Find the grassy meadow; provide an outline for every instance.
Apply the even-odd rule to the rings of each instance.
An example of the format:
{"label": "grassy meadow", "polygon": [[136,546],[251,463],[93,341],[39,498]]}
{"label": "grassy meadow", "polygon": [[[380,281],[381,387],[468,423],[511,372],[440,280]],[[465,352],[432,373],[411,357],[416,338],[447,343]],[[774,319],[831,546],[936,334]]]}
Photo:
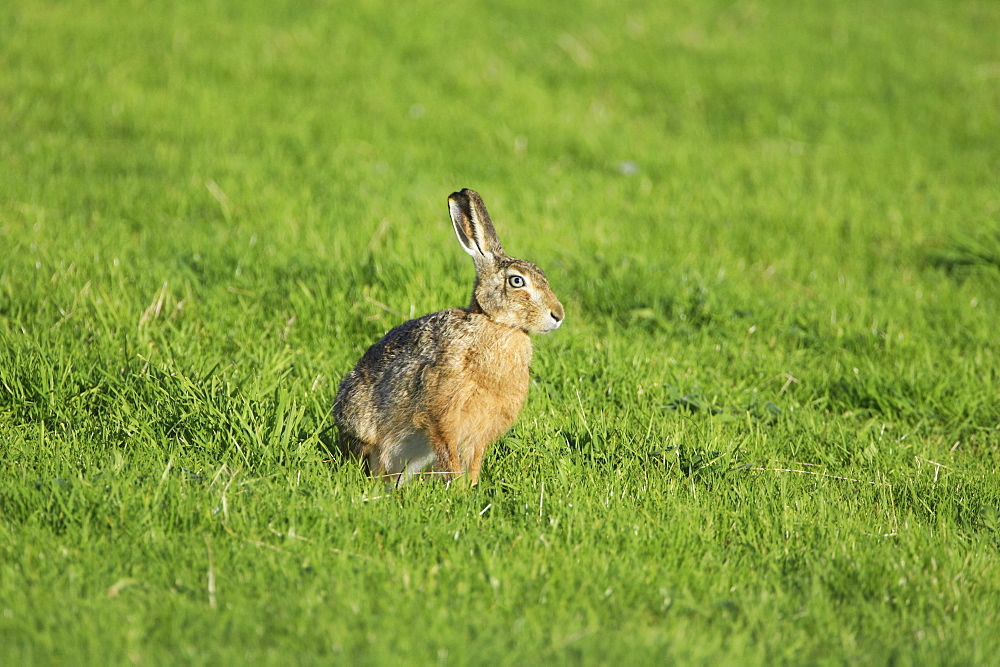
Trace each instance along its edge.
{"label": "grassy meadow", "polygon": [[[662,664],[996,664],[1000,650],[1000,133],[1000,4],[969,0],[544,3],[131,1],[13,0],[0,4],[0,663],[5,664]],[[565,327],[535,341],[532,391],[517,423],[489,452],[475,490],[419,481],[391,493],[327,450],[336,384],[372,342],[409,317],[467,303],[474,269],[449,226],[446,197],[464,186],[482,193],[509,253],[540,264],[567,310]]]}

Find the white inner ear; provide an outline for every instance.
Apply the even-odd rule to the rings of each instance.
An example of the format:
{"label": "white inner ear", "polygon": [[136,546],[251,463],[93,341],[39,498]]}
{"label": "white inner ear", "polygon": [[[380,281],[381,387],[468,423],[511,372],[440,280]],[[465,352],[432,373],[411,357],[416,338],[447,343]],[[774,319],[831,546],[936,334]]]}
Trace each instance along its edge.
{"label": "white inner ear", "polygon": [[471,221],[471,225],[474,237],[474,242],[482,256],[492,256],[490,244],[485,236],[484,228],[478,215],[477,206],[470,206]]}
{"label": "white inner ear", "polygon": [[455,201],[449,201],[449,207],[454,229],[457,237],[464,250],[471,256],[475,257],[482,254],[476,245],[474,239],[465,236],[462,227],[462,219],[464,214],[460,206]]}

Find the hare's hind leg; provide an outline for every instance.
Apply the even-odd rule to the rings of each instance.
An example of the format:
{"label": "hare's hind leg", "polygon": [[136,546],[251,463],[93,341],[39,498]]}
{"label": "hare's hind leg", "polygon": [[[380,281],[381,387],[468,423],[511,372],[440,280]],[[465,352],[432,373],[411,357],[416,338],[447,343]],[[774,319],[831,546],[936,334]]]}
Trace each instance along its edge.
{"label": "hare's hind leg", "polygon": [[373,475],[374,471],[372,455],[373,446],[349,432],[345,428],[341,428],[336,444],[338,450],[344,457],[361,459],[365,463],[366,471]]}

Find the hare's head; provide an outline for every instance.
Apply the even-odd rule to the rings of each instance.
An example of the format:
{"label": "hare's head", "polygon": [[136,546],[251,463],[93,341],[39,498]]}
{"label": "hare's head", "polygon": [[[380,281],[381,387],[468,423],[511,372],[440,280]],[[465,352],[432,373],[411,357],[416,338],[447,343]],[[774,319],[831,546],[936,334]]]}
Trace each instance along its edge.
{"label": "hare's head", "polygon": [[483,313],[495,321],[519,328],[530,333],[546,333],[559,327],[564,318],[563,306],[554,295],[542,270],[532,263],[510,257],[504,252],[482,199],[475,191],[464,189],[449,196],[449,208],[455,231],[462,246],[474,260],[476,272],[470,311]]}

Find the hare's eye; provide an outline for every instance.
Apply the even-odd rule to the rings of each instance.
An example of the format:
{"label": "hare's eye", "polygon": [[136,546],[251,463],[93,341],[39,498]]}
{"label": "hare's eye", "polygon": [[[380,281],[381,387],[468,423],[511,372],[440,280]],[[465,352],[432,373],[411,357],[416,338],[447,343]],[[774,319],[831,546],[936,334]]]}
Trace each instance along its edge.
{"label": "hare's eye", "polygon": [[508,284],[513,288],[523,288],[525,284],[525,280],[521,275],[513,274],[508,277]]}

